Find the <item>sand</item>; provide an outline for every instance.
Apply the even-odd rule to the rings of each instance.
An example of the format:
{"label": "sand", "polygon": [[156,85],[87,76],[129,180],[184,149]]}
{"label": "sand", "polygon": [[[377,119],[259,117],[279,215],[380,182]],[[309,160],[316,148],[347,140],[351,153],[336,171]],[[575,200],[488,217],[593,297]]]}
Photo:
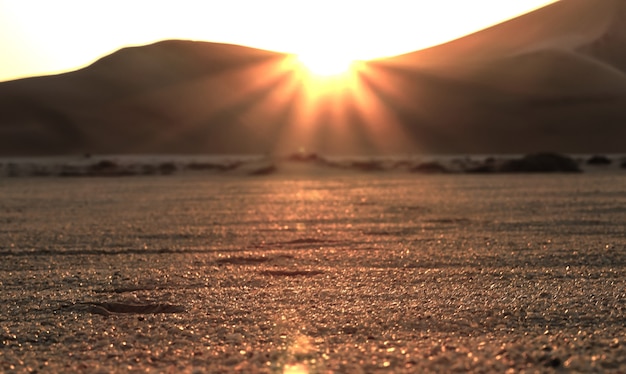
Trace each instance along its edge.
{"label": "sand", "polygon": [[626,174],[616,171],[604,173],[561,175],[400,175],[381,173],[312,178],[304,176],[218,177],[192,175],[113,178],[0,178],[0,372],[254,372],[265,373],[454,372],[626,371]]}

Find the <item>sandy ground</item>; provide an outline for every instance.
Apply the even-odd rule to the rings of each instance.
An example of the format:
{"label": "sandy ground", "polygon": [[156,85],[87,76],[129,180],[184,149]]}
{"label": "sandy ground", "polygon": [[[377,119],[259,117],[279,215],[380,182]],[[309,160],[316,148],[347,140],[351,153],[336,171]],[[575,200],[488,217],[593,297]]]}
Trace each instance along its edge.
{"label": "sandy ground", "polygon": [[626,372],[626,174],[613,172],[569,175],[399,175],[373,174],[310,179],[279,176],[238,178],[186,176],[109,178],[0,178],[0,372],[288,372],[292,373],[427,372],[535,372],[567,370],[586,372]]}

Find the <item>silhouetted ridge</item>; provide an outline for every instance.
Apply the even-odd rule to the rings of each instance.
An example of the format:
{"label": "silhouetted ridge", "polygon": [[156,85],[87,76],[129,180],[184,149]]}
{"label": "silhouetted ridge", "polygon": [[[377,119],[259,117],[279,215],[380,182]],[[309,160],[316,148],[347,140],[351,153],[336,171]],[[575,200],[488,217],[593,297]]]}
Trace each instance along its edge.
{"label": "silhouetted ridge", "polygon": [[120,86],[147,89],[174,83],[179,83],[192,79],[198,79],[203,76],[219,73],[274,59],[284,58],[284,54],[235,45],[183,40],[166,40],[144,46],[124,48],[98,60],[83,70],[90,75],[97,74],[99,80],[108,79]]}
{"label": "silhouetted ridge", "polygon": [[268,59],[285,56],[280,53],[236,45],[184,40],[165,40],[148,45],[124,48],[100,59],[93,63],[90,68],[120,67],[121,65],[150,70],[166,67],[176,70],[191,72],[206,72],[209,62],[213,69],[230,69]]}

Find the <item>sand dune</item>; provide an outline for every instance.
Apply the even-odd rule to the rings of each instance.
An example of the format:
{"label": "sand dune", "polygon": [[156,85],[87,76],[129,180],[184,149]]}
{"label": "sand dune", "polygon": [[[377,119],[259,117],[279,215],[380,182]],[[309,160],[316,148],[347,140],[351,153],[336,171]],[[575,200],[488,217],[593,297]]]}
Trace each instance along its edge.
{"label": "sand dune", "polygon": [[[626,122],[626,0],[572,0],[560,2],[518,18],[440,46],[400,56],[367,62],[361,72],[359,94],[330,97],[311,104],[306,102],[306,89],[293,71],[281,67],[288,55],[233,45],[185,41],[165,41],[151,45],[120,50],[82,70],[60,75],[19,80],[0,84],[0,155],[34,155],[92,153],[255,153],[291,152],[301,147],[329,154],[433,152],[476,153],[557,151],[574,153],[625,152]],[[359,97],[369,98],[364,105]]]}
{"label": "sand dune", "polygon": [[417,68],[431,70],[452,79],[477,82],[508,91],[539,94],[566,95],[623,95],[626,91],[626,39],[626,1],[620,0],[595,1],[585,0],[560,1],[537,11],[449,43],[386,60],[380,62],[412,69]]}
{"label": "sand dune", "polygon": [[[606,0],[600,1],[584,0],[561,1],[536,11],[442,45],[392,58],[391,62],[408,66],[421,66],[436,67],[454,65],[461,65],[526,54],[542,50],[554,49],[574,51],[582,51],[593,56],[595,52],[603,56],[618,54],[622,49],[615,46],[624,42],[623,24],[626,20],[626,3],[622,0]],[[622,71],[626,71],[625,60],[617,65]],[[590,47],[598,44],[604,44],[604,48]],[[602,48],[605,52],[600,54]]]}

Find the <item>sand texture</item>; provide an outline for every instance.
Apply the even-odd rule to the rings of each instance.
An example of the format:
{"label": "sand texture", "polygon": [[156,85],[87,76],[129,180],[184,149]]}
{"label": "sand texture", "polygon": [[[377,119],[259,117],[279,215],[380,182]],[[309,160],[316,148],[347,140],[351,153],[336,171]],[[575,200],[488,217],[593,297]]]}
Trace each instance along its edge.
{"label": "sand texture", "polygon": [[254,373],[489,372],[626,372],[626,175],[617,171],[608,173],[557,175],[394,175],[385,173],[312,178],[275,175],[258,177],[154,176],[123,178],[0,178],[0,372],[142,372],[189,373],[250,372]]}

